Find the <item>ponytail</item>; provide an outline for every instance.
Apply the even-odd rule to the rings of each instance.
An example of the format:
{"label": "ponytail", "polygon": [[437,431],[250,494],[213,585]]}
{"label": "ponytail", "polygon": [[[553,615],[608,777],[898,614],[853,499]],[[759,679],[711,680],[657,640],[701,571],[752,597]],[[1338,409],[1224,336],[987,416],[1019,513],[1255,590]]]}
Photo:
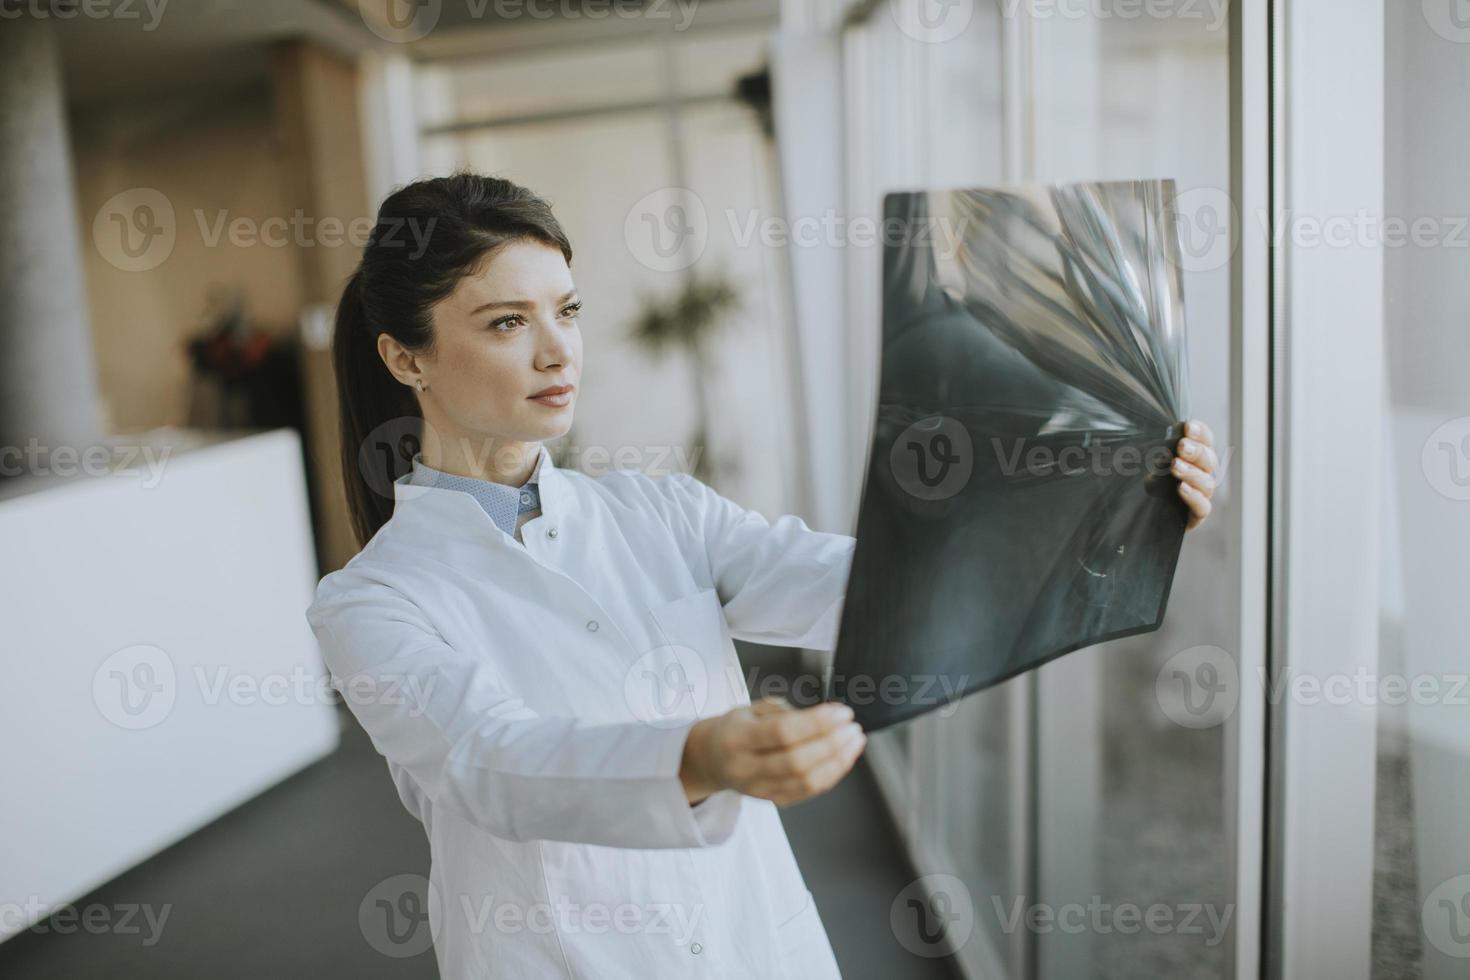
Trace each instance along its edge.
{"label": "ponytail", "polygon": [[361,268],[347,282],[337,309],[332,352],[338,395],[341,462],[351,522],[360,547],[366,543],[393,514],[393,483],[408,467],[422,437],[422,415],[416,398],[388,370],[377,350],[376,333],[370,327],[360,292]]}
{"label": "ponytail", "polygon": [[342,471],[352,527],[361,547],[392,517],[395,499],[394,482],[409,471],[423,439],[423,415],[417,395],[389,371],[378,351],[377,336],[386,332],[407,349],[427,356],[433,353],[432,307],[451,293],[460,279],[502,246],[516,240],[534,240],[560,249],[569,264],[572,257],[571,245],[545,200],[506,179],[459,172],[451,176],[417,181],[397,190],[383,202],[359,266],[345,286],[337,309],[331,353],[338,392]]}

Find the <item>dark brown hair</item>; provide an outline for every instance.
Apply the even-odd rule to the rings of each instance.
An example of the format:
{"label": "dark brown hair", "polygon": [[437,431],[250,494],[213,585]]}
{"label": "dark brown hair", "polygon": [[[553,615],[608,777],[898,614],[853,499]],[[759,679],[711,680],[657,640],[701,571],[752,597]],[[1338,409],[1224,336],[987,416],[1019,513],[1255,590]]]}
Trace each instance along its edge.
{"label": "dark brown hair", "polygon": [[385,331],[409,351],[433,353],[432,307],[452,293],[458,281],[507,244],[531,239],[559,249],[570,265],[572,246],[546,201],[508,179],[458,172],[451,176],[418,180],[395,191],[383,201],[358,268],[346,284],[338,306],[332,348],[340,414],[341,458],[348,507],[359,546],[365,545],[391,516],[394,504],[393,481],[407,472],[422,440],[422,415],[416,395],[390,372],[377,351],[377,336]]}

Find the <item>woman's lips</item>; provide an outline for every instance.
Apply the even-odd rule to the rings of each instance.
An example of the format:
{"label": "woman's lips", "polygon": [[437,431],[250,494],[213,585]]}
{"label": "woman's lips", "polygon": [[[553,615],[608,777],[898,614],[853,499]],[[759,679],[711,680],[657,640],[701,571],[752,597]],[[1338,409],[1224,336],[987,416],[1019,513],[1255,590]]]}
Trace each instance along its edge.
{"label": "woman's lips", "polygon": [[567,391],[557,394],[549,394],[529,399],[550,407],[564,407],[570,403],[572,399],[573,391]]}

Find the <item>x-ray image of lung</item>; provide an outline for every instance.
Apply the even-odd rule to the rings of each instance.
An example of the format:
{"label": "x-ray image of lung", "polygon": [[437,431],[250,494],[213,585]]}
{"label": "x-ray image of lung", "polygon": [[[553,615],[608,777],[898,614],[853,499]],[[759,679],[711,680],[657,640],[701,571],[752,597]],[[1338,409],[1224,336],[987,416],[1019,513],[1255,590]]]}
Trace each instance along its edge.
{"label": "x-ray image of lung", "polygon": [[1182,275],[1172,180],[891,194],[885,196],[880,390],[837,649],[826,683],[827,698],[848,702],[870,732],[921,714],[1088,645],[1160,627],[1188,517],[1169,467],[1188,412]]}

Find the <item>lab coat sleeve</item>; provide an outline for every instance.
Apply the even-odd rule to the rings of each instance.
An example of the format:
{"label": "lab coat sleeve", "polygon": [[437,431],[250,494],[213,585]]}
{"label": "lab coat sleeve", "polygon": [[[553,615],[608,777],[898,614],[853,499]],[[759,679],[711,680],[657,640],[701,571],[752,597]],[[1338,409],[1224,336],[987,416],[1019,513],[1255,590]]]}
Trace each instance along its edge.
{"label": "lab coat sleeve", "polygon": [[730,635],[739,639],[771,645],[834,651],[856,539],[849,535],[812,530],[797,515],[783,515],[771,523],[759,512],[742,507],[688,474],[676,473],[662,478],[667,492],[700,545],[722,603]]}
{"label": "lab coat sleeve", "polygon": [[346,569],[324,579],[307,614],[335,686],[380,753],[412,781],[413,789],[439,813],[451,812],[497,837],[517,841],[544,839],[633,848],[687,848],[721,844],[733,834],[742,803],[739,793],[724,790],[691,807],[678,777],[685,740],[693,723],[662,727],[641,722],[590,724],[576,718],[539,716],[502,683],[485,651],[456,649],[428,622],[421,609],[391,585],[351,577]]}

